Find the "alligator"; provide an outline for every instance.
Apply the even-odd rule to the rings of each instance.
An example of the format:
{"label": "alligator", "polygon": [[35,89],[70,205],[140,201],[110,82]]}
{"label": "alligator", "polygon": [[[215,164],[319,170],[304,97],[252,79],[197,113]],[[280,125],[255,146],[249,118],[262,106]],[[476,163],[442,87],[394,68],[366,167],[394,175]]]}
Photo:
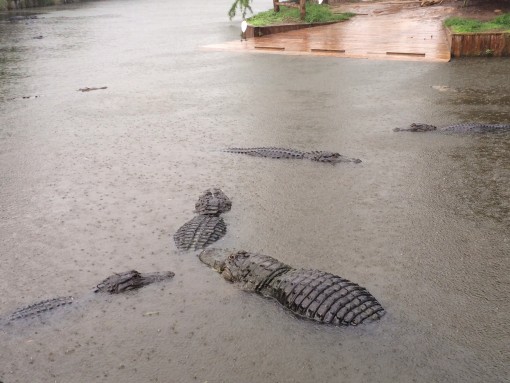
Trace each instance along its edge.
{"label": "alligator", "polygon": [[199,259],[222,275],[224,279],[238,285],[245,291],[258,293],[264,297],[274,299],[298,317],[309,319],[317,322],[339,326],[357,325],[367,321],[379,320],[386,312],[380,304],[365,288],[336,275],[318,270],[306,269],[296,269],[269,256],[240,250],[208,249],[199,253]]}
{"label": "alligator", "polygon": [[223,150],[223,152],[244,154],[257,157],[284,159],[307,159],[318,162],[336,164],[334,163],[347,162],[361,163],[360,159],[351,158],[345,157],[338,153],[326,151],[309,151],[309,152],[292,149],[272,147],[260,147],[256,148],[228,148]]}
{"label": "alligator", "polygon": [[[117,294],[143,287],[149,284],[172,278],[175,274],[169,271],[165,272],[140,273],[135,270],[130,270],[130,271],[114,274],[105,279],[95,286],[92,291],[95,293],[100,292],[112,294]],[[32,318],[38,316],[43,313],[53,310],[60,307],[71,305],[76,300],[71,295],[64,297],[59,297],[45,300],[20,308],[8,316],[6,321],[7,323],[24,318]]]}
{"label": "alligator", "polygon": [[192,249],[197,250],[202,249],[218,240],[226,234],[226,225],[223,218],[212,215],[198,215],[180,227],[174,235],[174,240],[178,249],[183,250],[188,250]]}
{"label": "alligator", "polygon": [[21,16],[13,16],[9,17],[9,21],[12,22],[16,22],[20,21],[29,20],[38,19],[38,16],[36,15],[23,15]]}
{"label": "alligator", "polygon": [[35,99],[40,97],[42,96],[36,95],[32,95],[34,96],[25,96],[9,98],[8,100],[10,101],[14,100],[18,100]]}
{"label": "alligator", "polygon": [[220,188],[211,188],[202,193],[195,205],[195,212],[199,214],[179,228],[174,235],[174,241],[178,249],[183,250],[188,250],[192,249],[196,250],[203,249],[223,237],[226,233],[227,228],[223,218],[219,217],[220,214],[230,211],[232,203]]}
{"label": "alligator", "polygon": [[398,132],[404,131],[415,132],[425,132],[438,130],[438,131],[458,133],[471,133],[469,132],[478,133],[490,132],[505,131],[510,131],[510,124],[483,124],[475,123],[457,124],[439,128],[435,126],[421,123],[413,123],[407,128],[394,128],[393,131]]}
{"label": "alligator", "polygon": [[212,188],[205,191],[200,195],[198,200],[195,205],[195,213],[202,215],[212,215],[217,216],[223,213],[230,211],[232,204],[229,198],[225,195],[221,189],[217,188]]}
{"label": "alligator", "polygon": [[88,92],[98,90],[102,90],[107,89],[107,86],[102,86],[104,87],[87,87],[78,89],[78,91],[84,92]]}

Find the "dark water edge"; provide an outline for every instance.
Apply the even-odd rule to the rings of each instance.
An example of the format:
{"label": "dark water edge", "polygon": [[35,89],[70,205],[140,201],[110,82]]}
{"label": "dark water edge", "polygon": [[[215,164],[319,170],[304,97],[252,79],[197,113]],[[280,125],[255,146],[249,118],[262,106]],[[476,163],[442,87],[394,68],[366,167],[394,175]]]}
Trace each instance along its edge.
{"label": "dark water edge", "polygon": [[11,11],[16,11],[28,8],[32,8],[53,6],[58,5],[76,3],[84,0],[0,0],[0,11],[4,11],[8,10]]}

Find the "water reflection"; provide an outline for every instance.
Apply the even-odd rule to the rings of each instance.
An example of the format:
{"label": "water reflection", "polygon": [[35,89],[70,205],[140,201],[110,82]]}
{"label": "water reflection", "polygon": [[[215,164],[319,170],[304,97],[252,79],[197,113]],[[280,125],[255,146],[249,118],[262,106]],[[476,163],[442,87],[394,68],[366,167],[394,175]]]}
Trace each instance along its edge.
{"label": "water reflection", "polygon": [[506,58],[497,59],[454,60],[446,70],[443,76],[447,81],[442,84],[431,85],[438,96],[436,101],[437,105],[445,103],[452,106],[452,112],[458,116],[458,122],[510,123],[510,60]]}

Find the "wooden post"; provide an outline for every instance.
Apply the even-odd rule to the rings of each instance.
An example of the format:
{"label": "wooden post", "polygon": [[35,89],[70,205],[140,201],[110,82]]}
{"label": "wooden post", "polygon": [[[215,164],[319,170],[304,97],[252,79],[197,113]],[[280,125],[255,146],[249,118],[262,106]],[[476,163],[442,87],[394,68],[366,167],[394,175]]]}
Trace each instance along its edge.
{"label": "wooden post", "polygon": [[278,0],[273,0],[274,12],[279,12],[280,10],[280,6],[277,4]]}
{"label": "wooden post", "polygon": [[300,16],[301,20],[303,20],[305,19],[306,11],[306,7],[305,9],[306,4],[306,0],[300,0]]}

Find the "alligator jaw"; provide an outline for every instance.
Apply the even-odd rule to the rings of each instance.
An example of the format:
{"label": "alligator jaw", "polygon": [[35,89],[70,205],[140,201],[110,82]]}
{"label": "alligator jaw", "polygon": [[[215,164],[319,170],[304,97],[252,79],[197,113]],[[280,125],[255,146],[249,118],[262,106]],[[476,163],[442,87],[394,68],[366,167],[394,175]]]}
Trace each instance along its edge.
{"label": "alligator jaw", "polygon": [[224,272],[226,261],[231,254],[236,253],[233,251],[223,249],[211,248],[213,249],[208,249],[201,252],[199,256],[200,261],[207,265],[216,271],[220,273]]}
{"label": "alligator jaw", "polygon": [[175,277],[175,273],[174,273],[170,271],[166,271],[164,272],[157,272],[145,273],[141,273],[141,287],[145,286],[152,283],[161,281]]}

